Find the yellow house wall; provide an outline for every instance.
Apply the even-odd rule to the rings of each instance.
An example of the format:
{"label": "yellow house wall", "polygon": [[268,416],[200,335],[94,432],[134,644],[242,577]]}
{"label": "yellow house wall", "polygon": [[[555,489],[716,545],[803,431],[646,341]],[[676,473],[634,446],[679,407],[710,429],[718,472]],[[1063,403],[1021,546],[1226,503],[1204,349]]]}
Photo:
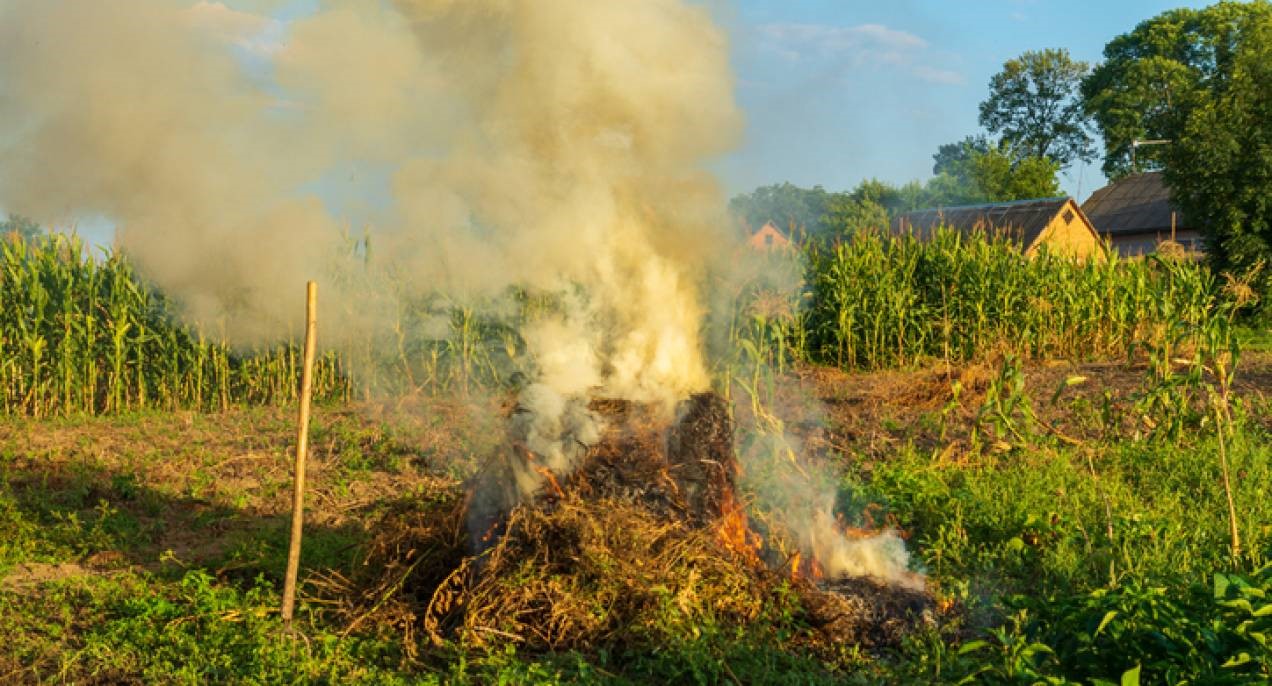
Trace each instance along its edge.
{"label": "yellow house wall", "polygon": [[[1081,260],[1104,257],[1104,249],[1098,238],[1088,226],[1080,213],[1071,202],[1059,210],[1035,241],[1026,251],[1026,256],[1036,255],[1040,246],[1045,244],[1051,253],[1075,258]],[[1065,208],[1073,211],[1073,219],[1066,223],[1063,218]]]}

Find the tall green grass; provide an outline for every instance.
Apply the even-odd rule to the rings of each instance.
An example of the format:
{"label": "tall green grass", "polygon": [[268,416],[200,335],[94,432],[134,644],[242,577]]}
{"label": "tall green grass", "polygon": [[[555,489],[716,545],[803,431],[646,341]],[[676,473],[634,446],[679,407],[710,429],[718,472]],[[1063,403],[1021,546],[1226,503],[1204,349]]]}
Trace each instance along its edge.
{"label": "tall green grass", "polygon": [[[297,345],[284,345],[248,353],[238,352],[175,321],[169,299],[147,284],[121,256],[105,252],[100,260],[89,258],[80,239],[52,234],[34,241],[6,240],[0,243],[0,411],[12,415],[44,416],[154,409],[222,410],[233,404],[281,404],[296,399],[301,361]],[[316,363],[315,394],[318,399],[347,398],[350,387],[335,355],[326,355]]]}
{"label": "tall green grass", "polygon": [[[716,356],[727,382],[742,381],[758,392],[762,368],[781,371],[790,363],[811,362],[858,369],[908,366],[931,360],[958,362],[1007,353],[1023,358],[1124,356],[1140,347],[1169,350],[1212,318],[1223,305],[1217,281],[1203,265],[1157,259],[1079,263],[1045,254],[1029,260],[1008,240],[940,230],[931,241],[864,233],[848,241],[778,258],[806,276],[803,291],[777,287],[764,273],[738,287],[716,339],[727,341],[730,355]],[[79,240],[56,234],[33,241],[7,240],[0,244],[0,413],[39,416],[149,409],[222,409],[234,404],[286,404],[296,398],[300,360],[296,343],[245,352],[178,322],[173,302],[145,282],[122,256],[108,252],[92,260]],[[457,392],[508,385],[534,366],[518,333],[523,324],[559,306],[550,295],[510,291],[486,309],[457,304],[440,295],[410,296],[393,292],[393,283],[365,284],[377,276],[354,258],[338,276],[385,302],[366,303],[381,312],[376,331],[343,338],[338,351],[324,355],[318,363],[315,393],[324,400]]]}
{"label": "tall green grass", "polygon": [[869,369],[911,365],[924,360],[966,361],[998,353],[1010,353],[1026,358],[1082,358],[1122,356],[1142,342],[1154,342],[1205,323],[1218,308],[1220,291],[1211,272],[1201,264],[1160,259],[1075,262],[1068,258],[1043,254],[1029,259],[1007,238],[942,230],[926,241],[909,236],[863,233],[830,247],[812,246],[808,251],[808,308],[803,312],[807,359],[845,367]]}
{"label": "tall green grass", "polygon": [[[52,234],[32,240],[11,238],[0,243],[0,414],[40,417],[153,409],[219,410],[235,405],[283,405],[297,400],[301,363],[300,340],[254,349],[234,348],[217,336],[184,324],[177,315],[180,305],[144,280],[123,255],[105,249],[95,258],[77,237]],[[365,311],[345,314],[371,324],[356,331],[327,328],[319,340],[326,352],[316,361],[314,394],[321,401],[464,393],[506,386],[533,364],[518,333],[523,323],[555,307],[553,298],[514,290],[486,304],[458,303],[438,293],[419,295],[404,292],[392,275],[378,273],[360,257],[365,247],[352,241],[347,259],[338,260],[328,276],[335,287],[363,295],[355,304]]]}

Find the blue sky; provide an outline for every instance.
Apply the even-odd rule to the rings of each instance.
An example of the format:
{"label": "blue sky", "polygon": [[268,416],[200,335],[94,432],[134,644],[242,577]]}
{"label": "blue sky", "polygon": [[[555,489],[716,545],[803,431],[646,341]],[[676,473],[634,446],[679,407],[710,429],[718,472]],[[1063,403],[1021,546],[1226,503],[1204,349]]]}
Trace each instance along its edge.
{"label": "blue sky", "polygon": [[[822,185],[829,190],[849,189],[869,176],[896,183],[929,178],[936,147],[979,131],[977,106],[986,97],[988,80],[1007,60],[1029,50],[1066,47],[1076,59],[1097,63],[1107,41],[1162,11],[1183,6],[1203,7],[1209,2],[1134,0],[963,0],[891,0],[885,3],[856,0],[740,0],[721,14],[732,37],[738,99],[748,118],[747,136],[740,149],[718,165],[730,195],[761,185],[788,181],[803,186]],[[1068,169],[1061,179],[1064,190],[1082,200],[1105,182],[1097,163]]]}
{"label": "blue sky", "polygon": [[[731,37],[738,100],[747,118],[747,131],[737,151],[714,163],[729,195],[752,190],[757,186],[788,181],[803,186],[821,185],[830,190],[846,190],[871,177],[897,184],[931,177],[932,155],[939,146],[978,132],[977,105],[986,97],[988,80],[1009,59],[1025,51],[1056,47],[1068,48],[1075,58],[1096,63],[1106,42],[1165,9],[1210,4],[1193,0],[914,0],[688,0],[708,4]],[[314,12],[319,0],[280,0],[265,31],[253,39],[268,43],[284,39],[288,21]],[[1066,169],[1061,178],[1064,191],[1082,200],[1105,182],[1097,162]],[[113,233],[109,218],[81,217],[79,227],[94,242],[107,243]],[[356,209],[331,191],[332,185],[318,179],[313,186],[336,211]],[[243,55],[250,72],[266,66],[248,50]]]}

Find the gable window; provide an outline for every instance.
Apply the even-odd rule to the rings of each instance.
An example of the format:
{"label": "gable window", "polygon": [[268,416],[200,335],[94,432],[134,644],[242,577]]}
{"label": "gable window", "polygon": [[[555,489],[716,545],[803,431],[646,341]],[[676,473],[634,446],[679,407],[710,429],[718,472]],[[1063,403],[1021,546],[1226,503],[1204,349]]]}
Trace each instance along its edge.
{"label": "gable window", "polygon": [[1066,224],[1071,223],[1075,216],[1071,209],[1066,209],[1062,216],[1063,219]]}

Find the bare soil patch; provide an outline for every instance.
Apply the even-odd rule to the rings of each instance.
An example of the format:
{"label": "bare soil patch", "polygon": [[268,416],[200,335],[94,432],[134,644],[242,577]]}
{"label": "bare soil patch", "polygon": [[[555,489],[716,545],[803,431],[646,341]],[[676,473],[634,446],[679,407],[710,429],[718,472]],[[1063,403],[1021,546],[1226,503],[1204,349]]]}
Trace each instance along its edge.
{"label": "bare soil patch", "polygon": [[[910,441],[922,450],[948,451],[953,457],[966,448],[971,427],[1000,368],[996,363],[984,362],[948,367],[940,365],[922,369],[873,372],[847,372],[831,367],[801,368],[782,392],[781,403],[809,407],[809,398],[817,400],[825,414],[815,409],[792,413],[805,418],[803,425],[794,426],[813,444],[840,453],[881,459]],[[1025,380],[1024,393],[1039,421],[1031,425],[1034,432],[1081,440],[1095,437],[1095,418],[1104,403],[1116,415],[1125,415],[1136,394],[1144,390],[1149,369],[1143,364],[1120,362],[1077,363],[1058,360],[1029,363],[1023,369]],[[1272,394],[1272,353],[1249,353],[1242,358],[1233,389],[1236,394],[1250,399],[1254,420],[1270,427],[1272,420],[1264,411]]]}

